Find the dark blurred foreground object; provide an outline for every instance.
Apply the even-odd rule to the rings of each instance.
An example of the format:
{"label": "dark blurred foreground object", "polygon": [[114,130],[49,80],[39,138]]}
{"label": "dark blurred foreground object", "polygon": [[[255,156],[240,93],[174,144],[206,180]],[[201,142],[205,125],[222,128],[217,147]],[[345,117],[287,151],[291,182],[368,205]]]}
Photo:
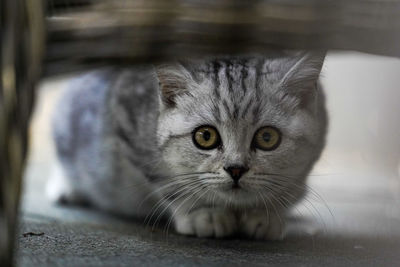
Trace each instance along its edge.
{"label": "dark blurred foreground object", "polygon": [[[216,54],[263,52],[278,48],[311,49],[338,49],[353,50],[400,57],[400,0],[246,0],[87,0],[50,0],[46,2],[39,0],[0,0],[1,51],[0,126],[0,261],[2,266],[12,265],[11,260],[22,173],[27,149],[27,128],[34,101],[34,86],[39,76],[42,63],[45,35],[47,40],[44,58],[44,76],[58,74],[112,64],[128,64],[159,61],[183,57]],[[43,5],[47,11],[45,19]]]}
{"label": "dark blurred foreground object", "polygon": [[265,52],[272,48],[317,49],[344,49],[400,57],[400,0],[220,0],[53,0],[48,7],[52,17],[47,20],[48,44],[45,73],[51,74],[110,63],[116,64],[144,62],[182,57],[221,53]]}
{"label": "dark blurred foreground object", "polygon": [[40,1],[28,0],[24,1],[14,0],[0,0],[0,36],[1,58],[0,72],[1,76],[0,85],[0,266],[11,266],[16,224],[21,186],[21,180],[27,149],[27,129],[34,99],[34,85],[39,76],[41,65],[41,52],[43,48],[43,10]]}

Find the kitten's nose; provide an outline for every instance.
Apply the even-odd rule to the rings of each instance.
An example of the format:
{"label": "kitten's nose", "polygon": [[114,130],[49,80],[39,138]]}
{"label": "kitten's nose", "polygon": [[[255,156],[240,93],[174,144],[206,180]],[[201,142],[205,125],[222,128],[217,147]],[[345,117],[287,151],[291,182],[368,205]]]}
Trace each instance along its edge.
{"label": "kitten's nose", "polygon": [[250,169],[244,166],[239,166],[237,165],[235,166],[224,167],[224,170],[229,173],[231,177],[234,181],[236,183],[238,182],[242,175],[248,171]]}

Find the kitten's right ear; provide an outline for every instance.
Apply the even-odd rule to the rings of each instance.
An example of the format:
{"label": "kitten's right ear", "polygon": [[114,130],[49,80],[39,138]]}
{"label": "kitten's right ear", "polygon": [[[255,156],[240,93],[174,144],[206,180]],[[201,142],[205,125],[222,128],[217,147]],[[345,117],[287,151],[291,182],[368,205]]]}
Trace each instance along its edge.
{"label": "kitten's right ear", "polygon": [[317,83],[324,61],[326,53],[325,51],[302,51],[296,55],[289,57],[289,60],[282,64],[282,69],[284,73],[283,77],[280,82],[279,87],[281,89],[282,97],[291,96],[295,101],[294,106],[300,105],[304,106],[311,102],[314,99],[317,88]]}
{"label": "kitten's right ear", "polygon": [[169,108],[176,106],[176,98],[181,95],[188,93],[188,85],[192,79],[191,75],[182,65],[178,64],[164,64],[162,65],[156,66],[156,72],[158,79],[161,92],[161,98],[165,106]]}

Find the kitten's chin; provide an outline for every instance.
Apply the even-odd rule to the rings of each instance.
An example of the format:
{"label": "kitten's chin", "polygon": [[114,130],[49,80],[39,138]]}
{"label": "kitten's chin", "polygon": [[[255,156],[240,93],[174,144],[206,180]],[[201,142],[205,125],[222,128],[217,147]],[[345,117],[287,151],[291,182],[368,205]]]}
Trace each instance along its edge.
{"label": "kitten's chin", "polygon": [[239,208],[245,208],[251,206],[257,205],[260,200],[257,196],[257,193],[253,191],[242,186],[229,186],[231,187],[226,187],[218,189],[218,194],[223,202],[229,204],[227,205],[233,206]]}

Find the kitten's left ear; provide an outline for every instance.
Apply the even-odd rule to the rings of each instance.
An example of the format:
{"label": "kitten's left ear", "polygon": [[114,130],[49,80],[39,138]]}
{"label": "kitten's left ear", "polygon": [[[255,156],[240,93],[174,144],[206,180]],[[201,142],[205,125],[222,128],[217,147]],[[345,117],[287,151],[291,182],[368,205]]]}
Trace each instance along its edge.
{"label": "kitten's left ear", "polygon": [[160,65],[155,68],[156,72],[159,82],[161,93],[161,98],[165,107],[170,108],[176,106],[176,98],[184,94],[188,94],[189,92],[188,88],[192,80],[192,76],[182,65],[177,63],[167,64]]}
{"label": "kitten's left ear", "polygon": [[283,77],[280,82],[279,87],[284,89],[287,93],[297,98],[302,103],[307,103],[314,94],[316,89],[316,84],[320,74],[324,61],[326,55],[326,51],[320,51],[316,52],[301,52],[298,56],[294,57],[294,59],[290,65],[290,67],[286,73]]}

